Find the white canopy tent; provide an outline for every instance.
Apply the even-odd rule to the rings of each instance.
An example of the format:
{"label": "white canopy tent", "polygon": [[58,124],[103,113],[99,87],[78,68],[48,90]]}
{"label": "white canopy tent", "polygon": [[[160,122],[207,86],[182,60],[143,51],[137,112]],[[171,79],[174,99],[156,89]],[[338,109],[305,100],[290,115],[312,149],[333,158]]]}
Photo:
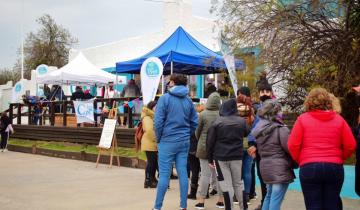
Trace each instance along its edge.
{"label": "white canopy tent", "polygon": [[117,76],[102,70],[94,65],[88,61],[84,55],[80,52],[73,60],[61,68],[59,69],[37,77],[37,84],[47,84],[70,85],[91,85],[102,86],[107,85],[110,81],[118,84],[126,84],[126,76]]}

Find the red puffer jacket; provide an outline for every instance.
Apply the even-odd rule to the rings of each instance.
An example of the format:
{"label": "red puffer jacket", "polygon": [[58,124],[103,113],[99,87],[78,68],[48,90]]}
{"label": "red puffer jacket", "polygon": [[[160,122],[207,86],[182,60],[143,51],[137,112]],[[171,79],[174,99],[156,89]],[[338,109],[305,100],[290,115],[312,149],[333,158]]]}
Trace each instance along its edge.
{"label": "red puffer jacket", "polygon": [[327,111],[317,110],[305,113],[299,116],[291,132],[288,143],[288,149],[293,159],[301,166],[307,163],[318,162],[326,162],[342,164],[344,160],[352,155],[356,147],[356,143],[349,126],[341,116],[332,111]]}

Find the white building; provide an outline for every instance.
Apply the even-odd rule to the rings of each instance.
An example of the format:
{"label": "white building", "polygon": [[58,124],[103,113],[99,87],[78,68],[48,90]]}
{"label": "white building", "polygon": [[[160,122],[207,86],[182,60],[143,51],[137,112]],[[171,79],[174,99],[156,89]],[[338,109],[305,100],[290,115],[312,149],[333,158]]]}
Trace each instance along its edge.
{"label": "white building", "polygon": [[76,56],[79,51],[82,51],[88,60],[99,67],[106,70],[111,70],[115,69],[116,62],[127,61],[141,56],[158,46],[176,30],[178,26],[181,26],[196,39],[206,47],[214,51],[219,51],[218,41],[217,39],[218,33],[213,20],[201,17],[193,16],[192,11],[192,0],[174,0],[170,1],[164,1],[163,6],[163,20],[164,24],[161,31],[151,34],[132,37],[118,41],[101,45],[83,49],[72,49],[70,52],[70,61]]}

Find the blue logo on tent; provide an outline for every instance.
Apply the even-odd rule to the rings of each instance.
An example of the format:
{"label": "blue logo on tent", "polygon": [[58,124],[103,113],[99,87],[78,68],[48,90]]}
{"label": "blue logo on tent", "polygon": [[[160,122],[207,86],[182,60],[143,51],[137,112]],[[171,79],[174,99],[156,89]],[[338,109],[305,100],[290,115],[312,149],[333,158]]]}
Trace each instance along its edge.
{"label": "blue logo on tent", "polygon": [[38,74],[41,75],[46,74],[48,71],[48,66],[44,64],[42,64],[38,66],[37,69]]}
{"label": "blue logo on tent", "polygon": [[147,62],[146,69],[146,73],[148,77],[155,77],[159,75],[160,71],[158,65],[154,62],[149,62],[148,64]]}
{"label": "blue logo on tent", "polygon": [[15,92],[17,92],[17,93],[21,91],[22,87],[21,84],[16,84],[15,88]]}

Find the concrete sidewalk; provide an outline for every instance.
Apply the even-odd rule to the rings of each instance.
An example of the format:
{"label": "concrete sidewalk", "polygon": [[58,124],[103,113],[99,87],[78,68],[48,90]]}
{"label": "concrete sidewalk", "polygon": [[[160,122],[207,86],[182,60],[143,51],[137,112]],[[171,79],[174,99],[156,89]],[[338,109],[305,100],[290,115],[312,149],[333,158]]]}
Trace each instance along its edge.
{"label": "concrete sidewalk", "polygon": [[[144,171],[140,169],[135,169],[120,167],[107,168],[107,165],[101,165],[96,169],[94,163],[41,156],[7,151],[0,154],[0,209],[9,210],[109,210],[149,210],[152,208],[156,193],[156,189],[143,189]],[[177,180],[172,180],[170,186],[171,189],[166,193],[163,210],[174,210],[178,209],[179,203],[179,193]],[[290,210],[305,209],[302,194],[294,191],[288,191],[282,209]],[[356,210],[360,209],[360,200],[343,199],[344,209],[352,210]],[[212,197],[206,201],[206,210],[215,210],[216,198]],[[188,204],[188,210],[194,209],[195,201],[189,199]],[[260,198],[249,206],[249,209],[253,209],[258,205]],[[260,195],[259,189],[257,194]]]}

